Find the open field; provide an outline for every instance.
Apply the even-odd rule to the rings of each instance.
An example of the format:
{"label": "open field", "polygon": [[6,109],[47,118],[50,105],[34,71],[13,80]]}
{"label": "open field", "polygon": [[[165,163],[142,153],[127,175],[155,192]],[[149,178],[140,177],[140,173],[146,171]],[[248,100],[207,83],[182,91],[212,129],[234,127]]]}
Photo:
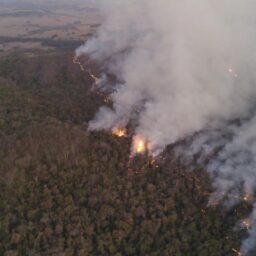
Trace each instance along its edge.
{"label": "open field", "polygon": [[48,1],[33,3],[22,2],[16,3],[8,2],[0,3],[0,55],[6,55],[13,51],[22,51],[30,49],[37,50],[49,50],[53,48],[57,48],[61,45],[65,45],[69,48],[76,47],[89,36],[93,34],[101,22],[101,18],[96,8],[89,4],[78,3],[77,5],[61,4],[55,4]]}

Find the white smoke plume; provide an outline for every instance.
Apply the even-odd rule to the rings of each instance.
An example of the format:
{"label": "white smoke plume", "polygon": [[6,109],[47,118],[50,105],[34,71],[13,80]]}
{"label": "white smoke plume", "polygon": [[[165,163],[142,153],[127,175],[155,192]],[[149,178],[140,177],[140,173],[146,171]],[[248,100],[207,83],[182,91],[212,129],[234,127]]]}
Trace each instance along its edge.
{"label": "white smoke plume", "polygon": [[[250,0],[157,0],[106,0],[100,4],[105,15],[105,21],[95,37],[77,50],[77,55],[85,54],[99,63],[107,63],[105,69],[114,74],[122,83],[116,85],[116,91],[112,94],[113,108],[102,107],[90,125],[90,129],[111,129],[118,126],[124,126],[132,120],[136,119],[135,136],[142,136],[147,140],[149,149],[154,154],[158,154],[168,145],[190,137],[190,144],[176,149],[188,159],[200,152],[199,162],[205,165],[214,178],[215,193],[213,197],[224,198],[227,194],[238,195],[229,200],[230,205],[237,203],[240,196],[247,195],[254,197],[256,185],[256,114],[254,110],[256,103],[256,13],[256,1]],[[256,237],[256,215],[254,210],[252,217],[255,221],[247,239],[243,243],[241,251],[246,254],[254,249]]]}

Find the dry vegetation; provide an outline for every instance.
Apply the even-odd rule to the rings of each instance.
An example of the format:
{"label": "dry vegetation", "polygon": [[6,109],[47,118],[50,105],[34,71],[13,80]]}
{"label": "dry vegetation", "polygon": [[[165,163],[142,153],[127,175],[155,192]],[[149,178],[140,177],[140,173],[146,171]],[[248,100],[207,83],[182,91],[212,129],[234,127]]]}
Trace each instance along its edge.
{"label": "dry vegetation", "polygon": [[3,59],[0,64],[0,156],[1,160],[0,173],[0,255],[10,256],[23,255],[121,255],[199,256],[234,255],[232,248],[239,248],[240,233],[236,233],[233,228],[236,222],[247,214],[249,205],[244,204],[228,211],[220,208],[207,208],[207,201],[211,188],[209,179],[203,170],[189,171],[172,156],[170,148],[166,153],[165,160],[160,163],[158,168],[150,165],[142,168],[140,163],[144,163],[147,157],[142,161],[134,162],[135,171],[130,170],[128,164],[129,160],[130,138],[119,138],[103,132],[96,133],[86,131],[87,124],[104,101],[97,93],[91,90],[92,80],[83,73],[78,66],[72,63],[72,53],[64,52],[53,54],[46,54],[35,57],[28,57],[16,55]]}
{"label": "dry vegetation", "polygon": [[[22,22],[16,23],[19,18],[8,15],[0,18],[0,28],[6,26],[22,26],[18,33],[26,33],[25,38],[38,38],[46,34],[46,39],[54,33],[63,39],[46,52],[38,52],[30,48],[30,43],[37,44],[41,42],[4,42],[5,54],[0,57],[0,235],[0,255],[8,256],[29,255],[62,256],[67,255],[146,256],[234,256],[233,248],[238,249],[243,231],[234,232],[233,226],[250,210],[245,203],[229,210],[207,207],[208,196],[211,191],[211,182],[205,172],[199,169],[190,172],[174,157],[170,147],[165,153],[165,159],[156,166],[148,165],[141,167],[148,160],[147,155],[133,162],[133,170],[128,164],[131,138],[119,138],[105,132],[87,132],[87,125],[100,106],[105,105],[103,96],[90,89],[93,81],[72,62],[73,52],[69,50],[83,34],[92,32],[88,25],[99,22],[94,10],[86,16],[79,10],[70,10],[67,15],[67,9],[60,7],[53,11],[57,17],[50,13],[34,16],[21,17]],[[79,22],[75,25],[78,30],[73,34],[74,40],[69,41],[69,47],[63,47],[71,31],[55,27],[63,24],[75,22],[80,17]],[[46,31],[32,36],[30,31],[53,26],[57,29]],[[0,32],[6,38],[21,38],[10,28],[11,34]],[[10,44],[20,43],[21,51],[13,50]],[[28,19],[31,23],[38,26],[29,26]]]}
{"label": "dry vegetation", "polygon": [[35,3],[31,1],[30,3],[24,3],[14,4],[10,3],[0,4],[0,56],[6,55],[14,50],[19,51],[31,49],[41,50],[45,50],[49,51],[49,47],[56,48],[55,46],[43,42],[50,41],[57,41],[59,46],[66,41],[70,42],[72,41],[77,42],[77,45],[72,45],[74,49],[78,45],[94,32],[96,27],[101,23],[101,18],[95,8],[89,4],[83,4],[81,3],[77,5],[71,4],[51,4],[43,1]]}

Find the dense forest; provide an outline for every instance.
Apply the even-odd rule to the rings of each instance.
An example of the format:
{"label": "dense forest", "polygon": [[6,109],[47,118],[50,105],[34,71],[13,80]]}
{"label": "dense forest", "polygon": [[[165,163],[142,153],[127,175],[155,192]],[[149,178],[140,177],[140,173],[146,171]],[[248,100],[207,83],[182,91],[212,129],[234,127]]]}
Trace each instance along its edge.
{"label": "dense forest", "polygon": [[232,209],[226,209],[222,206],[208,207],[208,198],[212,190],[210,178],[203,169],[188,170],[173,154],[171,147],[164,152],[157,165],[147,164],[148,159],[146,155],[130,164],[129,153],[131,142],[130,137],[118,138],[107,132],[92,132],[87,130],[87,124],[101,105],[105,104],[103,96],[91,89],[92,79],[80,70],[79,66],[72,63],[73,54],[68,52],[34,57],[22,56],[10,56],[0,61],[0,192],[0,255],[6,256],[31,255],[47,255],[65,256],[72,255],[147,256],[219,256],[238,255],[234,250],[239,250],[241,239],[246,230],[234,229],[241,218],[245,217],[249,211],[250,206],[244,203]]}

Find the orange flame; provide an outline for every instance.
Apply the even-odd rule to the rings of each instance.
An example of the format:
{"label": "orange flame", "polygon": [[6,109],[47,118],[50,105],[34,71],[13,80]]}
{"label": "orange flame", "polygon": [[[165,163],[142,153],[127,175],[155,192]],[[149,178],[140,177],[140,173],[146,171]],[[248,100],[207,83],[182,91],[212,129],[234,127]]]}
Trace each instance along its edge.
{"label": "orange flame", "polygon": [[123,137],[126,136],[126,129],[124,128],[120,128],[116,127],[118,128],[113,128],[112,133],[114,135],[119,137]]}
{"label": "orange flame", "polygon": [[79,65],[82,72],[87,72],[87,73],[94,81],[97,86],[100,82],[100,79],[92,73],[90,69],[86,68],[79,60],[78,56],[75,55],[73,58],[73,63]]}
{"label": "orange flame", "polygon": [[145,153],[146,149],[146,143],[145,139],[141,136],[135,136],[133,142],[133,153],[137,154],[141,154]]}
{"label": "orange flame", "polygon": [[243,198],[244,201],[247,202],[251,202],[253,199],[253,195],[249,193],[245,194],[245,196]]}
{"label": "orange flame", "polygon": [[242,226],[246,228],[248,230],[251,228],[253,224],[253,220],[249,218],[248,218],[243,221],[242,222]]}

